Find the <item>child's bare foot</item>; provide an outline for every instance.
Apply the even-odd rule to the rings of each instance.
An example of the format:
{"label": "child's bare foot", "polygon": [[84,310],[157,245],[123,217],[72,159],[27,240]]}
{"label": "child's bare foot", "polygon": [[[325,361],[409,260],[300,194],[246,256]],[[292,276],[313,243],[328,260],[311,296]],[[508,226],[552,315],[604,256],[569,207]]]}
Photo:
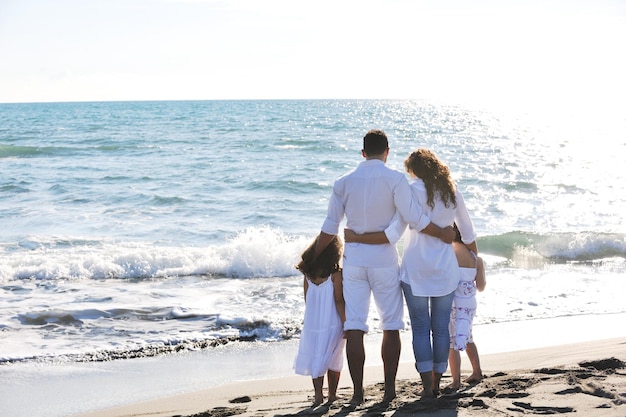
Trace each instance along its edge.
{"label": "child's bare foot", "polygon": [[320,397],[316,396],[312,405],[312,407],[316,407],[320,405],[324,402],[324,397],[322,396]]}
{"label": "child's bare foot", "polygon": [[448,385],[442,390],[443,394],[451,394],[457,392],[461,387],[460,383],[452,383]]}
{"label": "child's bare foot", "polygon": [[483,373],[472,373],[469,377],[465,379],[465,382],[469,384],[472,384],[480,382],[485,377],[481,374]]}

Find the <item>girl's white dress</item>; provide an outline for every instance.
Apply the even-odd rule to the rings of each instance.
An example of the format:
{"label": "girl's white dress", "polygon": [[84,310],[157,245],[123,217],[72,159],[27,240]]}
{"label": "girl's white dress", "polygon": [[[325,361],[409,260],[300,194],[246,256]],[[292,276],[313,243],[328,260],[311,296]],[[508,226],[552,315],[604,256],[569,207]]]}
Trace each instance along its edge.
{"label": "girl's white dress", "polygon": [[324,376],[328,370],[341,371],[343,367],[343,355],[345,343],[343,336],[343,325],[336,308],[334,297],[334,287],[332,276],[318,286],[307,279],[309,285],[306,296],[304,322],[299,344],[298,352],[294,362],[294,369],[296,374],[309,375],[313,378]]}
{"label": "girl's white dress", "polygon": [[[460,267],[461,278],[456,289],[451,314],[449,327],[450,335],[450,348],[461,351],[465,350],[467,343],[473,343],[472,330],[473,320],[475,316],[477,307],[475,279],[477,271],[476,267],[472,268]],[[475,260],[477,256],[472,253]]]}

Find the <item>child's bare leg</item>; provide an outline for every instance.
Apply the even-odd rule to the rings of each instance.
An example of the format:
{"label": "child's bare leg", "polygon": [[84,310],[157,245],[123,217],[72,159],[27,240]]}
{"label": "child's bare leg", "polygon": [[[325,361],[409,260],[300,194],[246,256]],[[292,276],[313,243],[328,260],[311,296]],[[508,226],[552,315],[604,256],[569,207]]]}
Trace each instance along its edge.
{"label": "child's bare leg", "polygon": [[472,374],[467,378],[466,378],[465,382],[470,383],[482,381],[483,377],[478,352],[475,343],[468,343],[467,345],[466,352],[472,366]]}
{"label": "child's bare leg", "polygon": [[461,386],[461,380],[460,382],[461,374],[461,359],[459,351],[451,348],[449,352],[449,365],[452,378],[452,383],[447,386],[446,389],[458,390]]}
{"label": "child's bare leg", "polygon": [[317,378],[313,378],[313,384],[315,393],[315,397],[314,401],[313,406],[317,406],[322,404],[324,399],[323,394],[323,390],[322,392],[323,386],[324,376],[322,376]]}
{"label": "child's bare leg", "polygon": [[336,371],[328,370],[327,374],[328,378],[328,387],[329,385],[328,394],[328,401],[331,402],[337,400],[337,390],[340,378],[340,372]]}

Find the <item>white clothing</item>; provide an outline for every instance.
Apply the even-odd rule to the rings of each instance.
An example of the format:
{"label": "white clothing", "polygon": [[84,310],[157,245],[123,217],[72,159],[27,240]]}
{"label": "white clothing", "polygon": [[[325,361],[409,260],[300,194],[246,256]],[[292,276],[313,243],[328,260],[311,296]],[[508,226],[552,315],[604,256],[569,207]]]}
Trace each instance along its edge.
{"label": "white clothing", "polygon": [[[321,230],[328,235],[337,235],[342,221],[346,217],[346,227],[359,234],[384,231],[391,223],[397,212],[404,222],[419,231],[429,225],[430,219],[423,214],[422,210],[413,200],[410,187],[403,172],[388,168],[382,160],[372,159],[363,161],[352,171],[342,176],[335,181],[329,202],[327,215]],[[394,243],[375,245],[350,242],[345,244],[343,265],[370,267],[386,267],[398,264],[398,254]]]}
{"label": "white clothing", "polygon": [[[401,281],[410,284],[413,295],[427,297],[437,297],[449,294],[456,289],[460,276],[457,259],[452,245],[410,227],[405,242],[400,275]],[[410,184],[414,199],[421,206],[424,213],[433,223],[442,228],[449,226],[456,222],[465,243],[472,243],[476,238],[476,234],[461,193],[455,189],[456,206],[450,203],[448,208],[436,195],[434,209],[428,205],[426,188],[423,180],[417,178]],[[398,234],[397,230],[402,230],[405,226],[400,218],[396,220],[385,233],[389,236]]]}
{"label": "white clothing", "polygon": [[457,350],[465,350],[467,343],[473,343],[472,329],[473,319],[475,316],[477,306],[475,280],[477,268],[459,267],[460,271],[461,277],[456,290],[452,308],[449,327],[450,337],[450,348]]}
{"label": "white clothing", "polygon": [[343,336],[343,324],[337,311],[334,296],[334,287],[331,275],[327,280],[317,285],[308,280],[308,289],[306,295],[304,321],[299,343],[298,352],[294,362],[295,373],[301,375],[309,375],[313,378],[324,376],[328,370],[341,371],[343,367],[343,355],[345,343]]}
{"label": "white clothing", "polygon": [[380,319],[380,326],[382,330],[400,330],[404,328],[404,319],[403,298],[398,279],[399,268],[397,264],[389,267],[378,268],[351,266],[343,266],[343,286],[347,320],[344,324],[344,330],[360,330],[364,332],[368,332],[367,320],[370,307],[370,296],[373,292]]}

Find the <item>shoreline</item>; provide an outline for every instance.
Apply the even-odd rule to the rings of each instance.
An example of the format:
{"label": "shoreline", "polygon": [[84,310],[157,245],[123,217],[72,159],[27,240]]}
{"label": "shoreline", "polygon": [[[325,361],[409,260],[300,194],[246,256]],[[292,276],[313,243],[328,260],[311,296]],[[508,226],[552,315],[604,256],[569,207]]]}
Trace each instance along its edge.
{"label": "shoreline", "polygon": [[[620,325],[626,320],[626,313],[602,315],[572,316],[544,319],[477,325],[474,330],[475,340],[479,349],[483,371],[487,374],[507,371],[556,366],[570,366],[582,361],[614,356],[626,362],[626,328]],[[293,374],[290,369],[293,356],[285,357],[286,352],[277,352],[290,372],[277,377],[252,375],[246,380],[233,381],[215,386],[144,402],[139,402],[92,412],[78,414],[77,417],[128,417],[136,415],[160,417],[187,416],[221,407],[234,408],[231,400],[243,397],[255,398],[258,415],[285,414],[283,409],[293,402],[301,407],[296,412],[305,409],[312,391],[310,378]],[[382,382],[382,362],[379,354],[381,334],[371,334],[366,337],[367,354],[364,383],[368,386]],[[414,367],[409,330],[401,333],[403,346],[397,380],[415,384],[420,380]],[[353,390],[345,361],[340,381],[340,393],[349,399]],[[469,364],[466,356],[462,353],[462,373],[467,376]],[[448,383],[449,369],[444,376],[442,388]],[[245,368],[246,356],[240,358]],[[294,353],[297,346],[295,342],[292,347]],[[272,411],[276,406],[282,409]]]}
{"label": "shoreline", "polygon": [[[170,417],[179,416],[212,417],[232,415],[250,416],[269,415],[291,416],[312,414],[316,415],[361,416],[372,412],[391,411],[394,416],[407,415],[427,410],[434,416],[480,416],[501,415],[498,408],[511,410],[516,407],[521,411],[534,409],[540,414],[565,413],[564,409],[586,416],[621,416],[626,410],[626,371],[623,367],[626,357],[626,337],[484,355],[481,359],[485,379],[476,385],[466,385],[458,392],[450,396],[441,396],[435,404],[418,401],[419,377],[411,363],[401,362],[397,379],[398,397],[385,409],[378,409],[382,394],[382,366],[367,366],[365,370],[366,400],[363,405],[353,408],[347,406],[352,390],[348,372],[342,372],[339,392],[342,398],[337,404],[311,408],[312,388],[310,378],[295,376],[238,382],[151,401],[80,414],[75,417],[126,417],[137,416]],[[448,371],[442,381],[442,388],[451,381]],[[492,395],[484,394],[495,386],[500,387]],[[600,361],[608,360],[612,363],[606,369]],[[463,376],[469,375],[467,366],[462,366]],[[586,368],[579,366],[584,362],[591,362]],[[460,400],[469,398],[469,403],[465,404]],[[526,386],[534,380],[533,387]],[[534,398],[543,402],[535,404]],[[571,379],[580,379],[576,384]]]}

